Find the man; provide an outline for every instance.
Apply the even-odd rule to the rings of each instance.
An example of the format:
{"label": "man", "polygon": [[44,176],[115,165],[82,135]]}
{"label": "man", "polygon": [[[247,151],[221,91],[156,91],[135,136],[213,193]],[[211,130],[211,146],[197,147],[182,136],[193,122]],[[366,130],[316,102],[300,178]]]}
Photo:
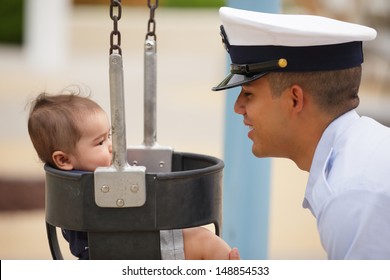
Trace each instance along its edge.
{"label": "man", "polygon": [[363,61],[362,42],[376,38],[376,31],[368,27],[315,16],[266,14],[223,7],[219,10],[222,22],[221,31],[223,41],[232,61],[230,73],[213,91],[242,86],[234,107],[235,112],[243,116],[245,125],[249,127],[248,137],[253,141],[252,152],[257,157],[280,157],[292,159],[300,169],[310,172],[303,204],[316,218],[322,244],[330,259],[390,259],[390,129],[367,117],[360,117],[355,110],[359,103],[358,91],[361,77],[361,65]]}

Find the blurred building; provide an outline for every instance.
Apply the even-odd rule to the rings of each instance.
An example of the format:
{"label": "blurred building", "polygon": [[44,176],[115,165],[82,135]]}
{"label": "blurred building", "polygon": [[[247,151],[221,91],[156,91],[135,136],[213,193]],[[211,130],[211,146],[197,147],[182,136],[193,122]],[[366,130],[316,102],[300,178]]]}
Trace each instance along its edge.
{"label": "blurred building", "polygon": [[365,60],[363,67],[363,75],[360,93],[361,101],[358,111],[362,114],[370,116],[375,118],[386,125],[390,126],[390,110],[387,109],[390,105],[390,92],[388,89],[390,86],[390,50],[388,47],[390,44],[390,1],[386,0],[373,0],[369,1],[363,0],[283,0],[283,12],[289,13],[308,14],[320,15],[369,26],[377,30],[378,34],[376,40],[364,43]]}

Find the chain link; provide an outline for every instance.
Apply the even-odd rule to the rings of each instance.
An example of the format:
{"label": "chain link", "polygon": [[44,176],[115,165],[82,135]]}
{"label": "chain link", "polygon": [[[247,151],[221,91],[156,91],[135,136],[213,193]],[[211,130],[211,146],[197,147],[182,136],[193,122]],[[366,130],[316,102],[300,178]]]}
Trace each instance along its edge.
{"label": "chain link", "polygon": [[156,28],[156,23],[154,19],[155,13],[155,11],[158,7],[158,0],[153,0],[155,1],[148,0],[148,6],[150,10],[150,17],[148,21],[148,27],[146,37],[147,40],[149,37],[153,37],[155,41],[156,39],[156,32],[155,34]]}
{"label": "chain link", "polygon": [[119,30],[118,29],[118,22],[120,19],[122,15],[122,9],[121,0],[111,0],[110,7],[110,16],[113,21],[113,30],[110,34],[110,54],[114,54],[114,50],[121,55],[122,53],[121,46],[120,48],[121,42],[121,34]]}

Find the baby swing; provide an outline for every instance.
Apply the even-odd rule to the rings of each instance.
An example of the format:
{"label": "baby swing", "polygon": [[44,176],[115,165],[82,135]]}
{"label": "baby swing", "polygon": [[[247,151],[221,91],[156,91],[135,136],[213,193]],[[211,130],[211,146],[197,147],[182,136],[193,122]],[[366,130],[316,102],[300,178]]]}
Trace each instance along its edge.
{"label": "baby swing", "polygon": [[110,35],[109,71],[113,156],[113,164],[109,167],[100,167],[93,172],[75,172],[59,170],[45,164],[46,182],[45,206],[47,235],[51,253],[53,259],[63,259],[57,236],[56,227],[70,230],[88,232],[89,259],[161,259],[160,240],[160,230],[177,229],[213,224],[217,235],[221,234],[221,211],[223,161],[214,157],[190,153],[174,152],[172,148],[158,145],[156,141],[156,39],[154,14],[159,2],[148,0],[150,15],[144,48],[144,143],[136,147],[126,147],[125,117],[121,39],[121,35],[118,29],[118,22],[121,17],[122,9],[120,0],[111,0],[110,9],[110,16],[113,21],[113,30]]}

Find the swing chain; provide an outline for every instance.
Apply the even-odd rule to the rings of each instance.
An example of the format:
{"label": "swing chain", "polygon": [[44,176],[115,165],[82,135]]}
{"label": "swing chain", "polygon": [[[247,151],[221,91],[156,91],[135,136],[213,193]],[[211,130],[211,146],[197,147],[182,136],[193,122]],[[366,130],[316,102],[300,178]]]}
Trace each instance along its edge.
{"label": "swing chain", "polygon": [[[120,48],[121,42],[121,34],[119,30],[118,29],[118,21],[120,20],[122,13],[122,9],[121,0],[111,0],[110,7],[110,16],[113,21],[113,30],[110,34],[110,54],[113,54],[115,49],[121,56],[122,52],[121,47]],[[114,12],[115,8],[117,10]]]}
{"label": "swing chain", "polygon": [[[156,39],[156,32],[155,34],[156,27],[156,23],[154,19],[155,13],[155,11],[158,7],[158,0],[153,1],[149,0],[148,1],[148,6],[150,10],[150,17],[148,21],[148,31],[146,35],[146,39],[148,39],[150,36],[154,38],[155,41]],[[152,2],[154,3],[151,3]]]}

